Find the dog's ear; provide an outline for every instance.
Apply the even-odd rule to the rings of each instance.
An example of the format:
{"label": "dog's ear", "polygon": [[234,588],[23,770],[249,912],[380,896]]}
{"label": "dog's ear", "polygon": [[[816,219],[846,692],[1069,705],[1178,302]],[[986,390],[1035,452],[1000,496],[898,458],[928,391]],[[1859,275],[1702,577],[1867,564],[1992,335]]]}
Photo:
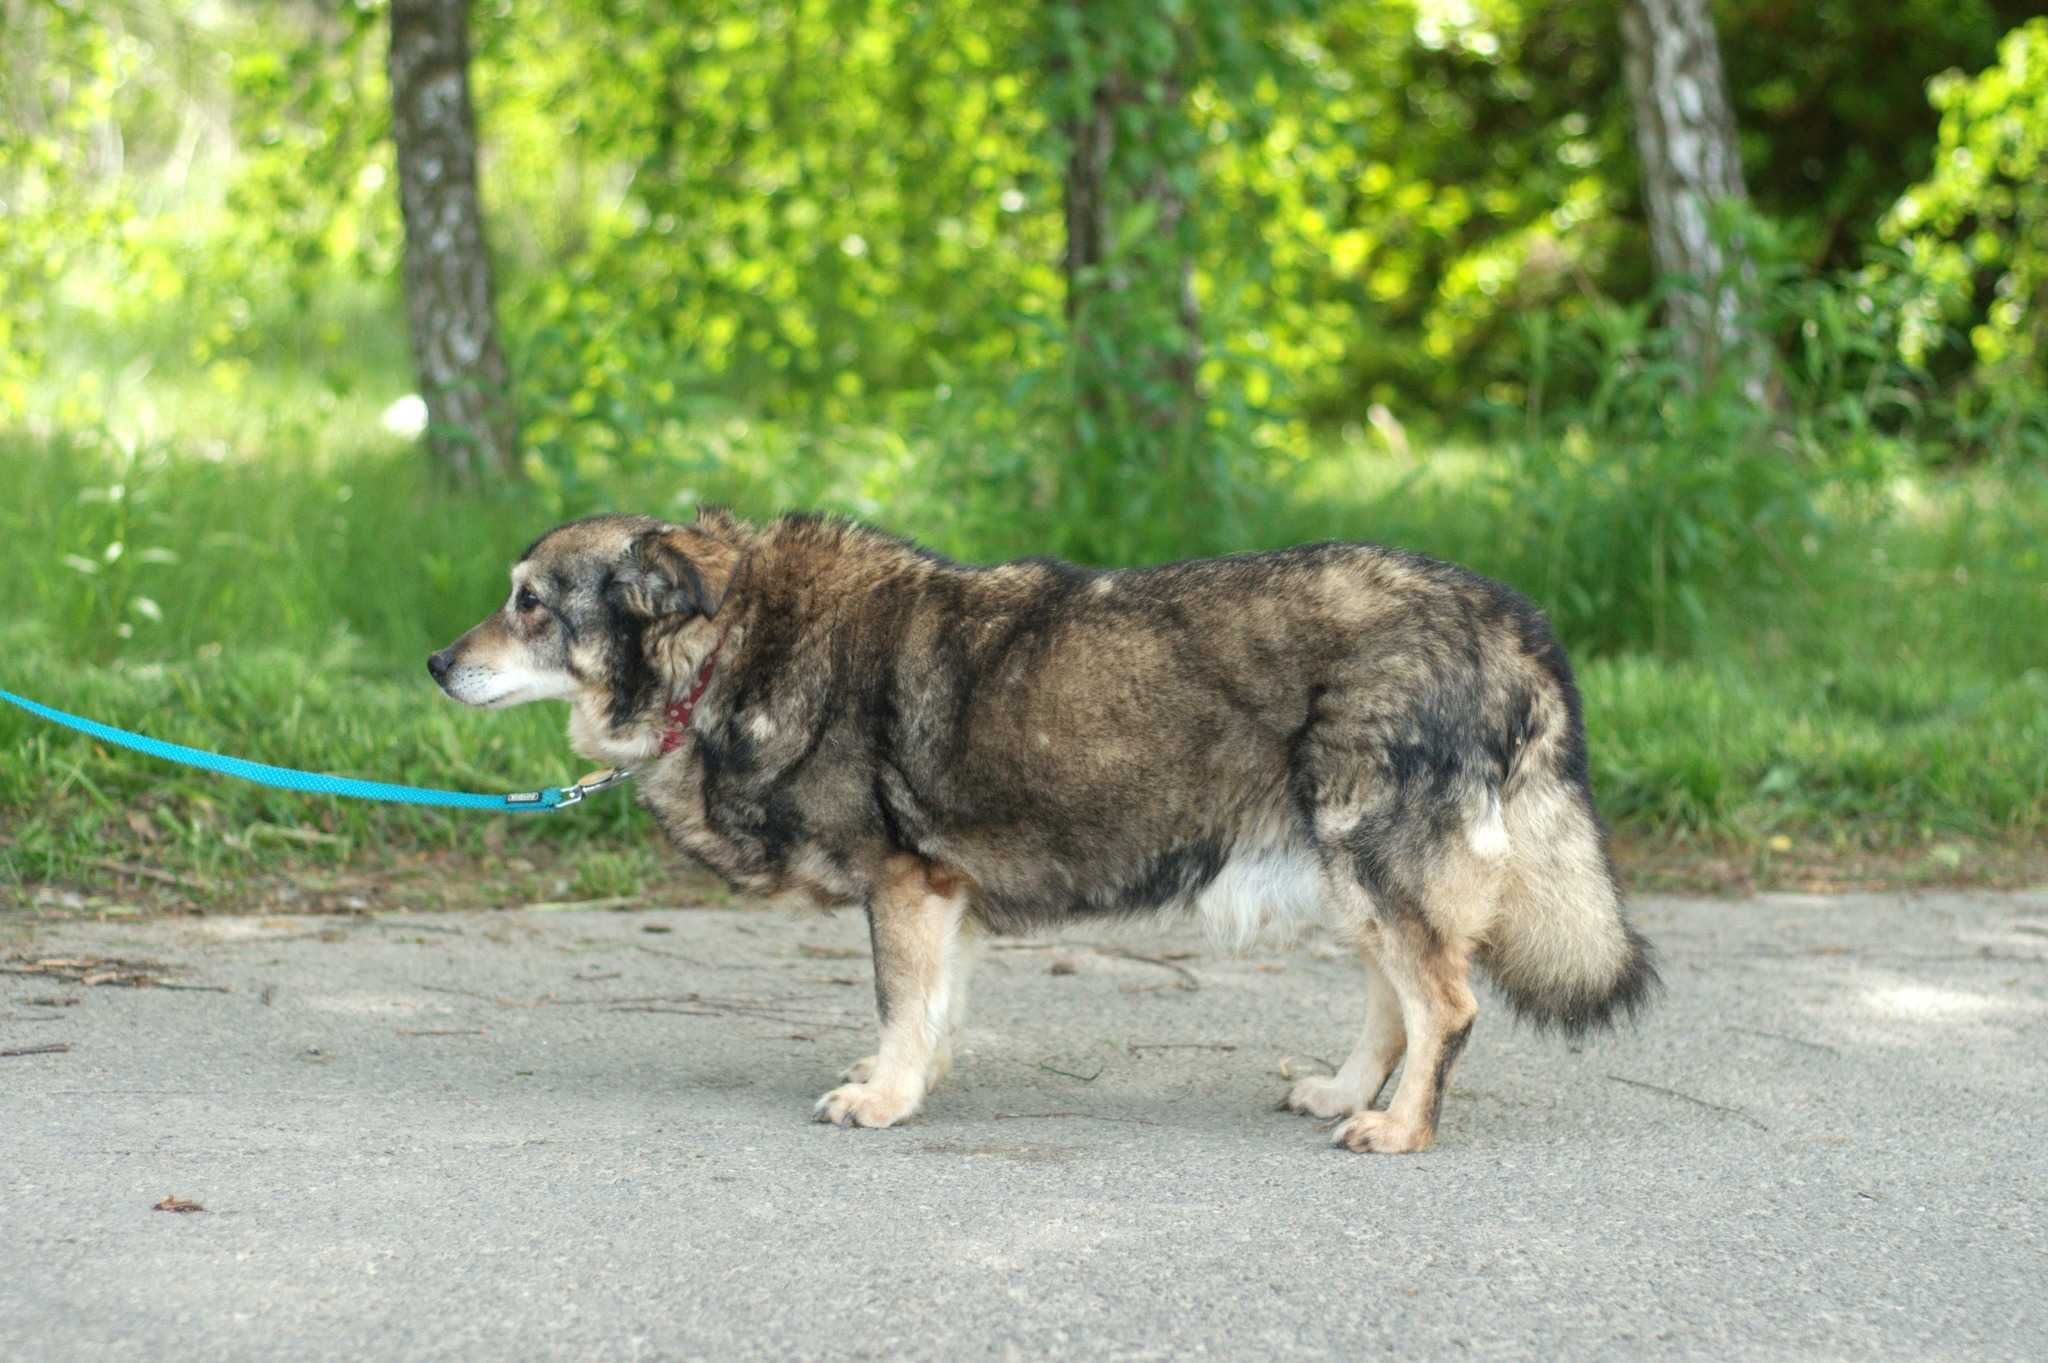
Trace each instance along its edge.
{"label": "dog's ear", "polygon": [[628,614],[650,620],[679,616],[715,617],[725,598],[737,560],[736,549],[694,527],[663,526],[637,535],[607,589],[607,598]]}

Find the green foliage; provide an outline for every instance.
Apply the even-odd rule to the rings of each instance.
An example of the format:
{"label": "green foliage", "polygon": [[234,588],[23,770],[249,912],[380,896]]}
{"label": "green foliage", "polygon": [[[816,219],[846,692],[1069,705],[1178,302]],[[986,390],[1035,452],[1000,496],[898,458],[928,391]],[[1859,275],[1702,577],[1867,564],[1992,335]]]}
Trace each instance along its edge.
{"label": "green foliage", "polygon": [[2038,19],[2005,35],[1996,64],[1971,78],[1952,71],[1930,83],[1929,99],[1941,113],[1939,149],[1932,173],[1902,196],[1886,220],[1885,231],[1902,247],[1907,267],[1924,292],[1910,311],[1906,345],[1910,357],[1924,364],[1938,359],[1946,325],[1963,329],[1994,419],[2016,426],[2031,419],[2035,454],[2048,454],[2048,415],[2042,412],[2041,395],[2048,382],[2048,19]]}
{"label": "green foliage", "polygon": [[1989,60],[2001,33],[2039,10],[2039,0],[1816,0],[1716,0],[1713,8],[1744,154],[1745,181],[1754,204],[1767,215],[1790,226],[1804,262],[1816,269],[1850,270],[1860,263],[1878,222],[1908,184],[1926,173],[1934,157],[1936,117],[1921,94],[1929,76],[1951,67],[1976,68]]}
{"label": "green foliage", "polygon": [[40,374],[50,339],[52,309],[63,279],[119,231],[130,210],[125,182],[93,165],[95,132],[113,118],[115,93],[139,59],[138,44],[113,25],[95,22],[64,7],[37,4],[17,16],[9,6],[0,51],[0,219],[0,277],[7,289],[0,306],[0,419],[19,415],[28,404],[28,384]]}
{"label": "green foliage", "polygon": [[834,0],[717,6],[622,2],[479,16],[481,121],[510,154],[493,159],[489,201],[509,207],[507,249],[541,268],[512,272],[505,303],[520,368],[568,409],[541,407],[537,437],[546,451],[578,452],[605,441],[603,413],[655,376],[732,376],[757,407],[841,416],[865,397],[933,386],[938,356],[955,366],[1007,368],[1029,362],[1015,317],[1058,308],[1056,180],[1031,152],[1039,121],[1029,73],[1014,64],[1022,12],[947,3],[875,7]]}
{"label": "green foliage", "polygon": [[[610,460],[649,460],[709,393],[794,421],[872,418],[908,396],[993,392],[1033,374],[1070,394],[1110,362],[1119,376],[1088,404],[1117,434],[1098,446],[1072,411],[1046,412],[1081,508],[1120,505],[1126,464],[1198,487],[1231,470],[1303,448],[1300,418],[1354,419],[1368,401],[1430,426],[1461,421],[1470,398],[1520,402],[1529,361],[1522,319],[1539,310],[1572,325],[1601,297],[1642,298],[1649,285],[1611,5],[1590,0],[1263,0],[993,7],[959,1],[753,0],[711,8],[669,0],[573,0],[538,8],[492,0],[473,13],[487,213],[501,258],[502,309],[535,455],[565,479],[599,477]],[[167,311],[187,322],[184,346],[231,388],[278,338],[264,320],[288,317],[338,280],[392,290],[399,241],[384,101],[382,0],[337,6],[31,6],[0,42],[11,73],[0,133],[0,260],[9,270],[13,406],[24,400],[22,367],[56,340],[52,288],[135,327]],[[1718,10],[1754,195],[1809,262],[1856,267],[1893,197],[1932,164],[1937,122],[1919,86],[1945,64],[1981,67],[2025,0],[1917,0],[1879,12],[1847,0],[1804,6],[1725,0]],[[1127,68],[1140,95],[1178,69],[1175,98],[1128,100],[1110,275],[1133,285],[1076,334],[1064,309],[1062,185],[1071,120],[1104,73]],[[1155,408],[1180,340],[1168,255],[1192,256],[1208,422],[1167,440],[1115,404]],[[2011,347],[2008,298],[1975,266],[1940,324]],[[1188,207],[1170,224],[1145,220],[1157,174]],[[1974,181],[1942,172],[1964,200]],[[1977,382],[1936,362],[1942,381]]]}

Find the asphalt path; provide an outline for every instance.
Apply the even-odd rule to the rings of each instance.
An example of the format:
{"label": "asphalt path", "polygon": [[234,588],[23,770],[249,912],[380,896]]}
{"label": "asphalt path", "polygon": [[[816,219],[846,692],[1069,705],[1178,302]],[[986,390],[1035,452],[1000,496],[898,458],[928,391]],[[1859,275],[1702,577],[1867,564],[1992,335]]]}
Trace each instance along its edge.
{"label": "asphalt path", "polygon": [[1177,929],[997,944],[976,980],[976,1010],[957,1072],[914,1120],[887,1132],[811,1123],[811,1103],[872,1041],[865,927],[859,918],[726,909],[56,922],[0,911],[0,1360],[989,1358],[2048,1359],[2048,893],[1644,901],[1636,916],[1660,949],[1669,992],[1637,1028],[1578,1044],[1533,1034],[1489,994],[1447,1100],[1438,1147],[1418,1157],[1351,1156],[1313,1120],[1273,1110],[1287,1079],[1338,1058],[1363,1013],[1354,966],[1319,939],[1221,957]]}

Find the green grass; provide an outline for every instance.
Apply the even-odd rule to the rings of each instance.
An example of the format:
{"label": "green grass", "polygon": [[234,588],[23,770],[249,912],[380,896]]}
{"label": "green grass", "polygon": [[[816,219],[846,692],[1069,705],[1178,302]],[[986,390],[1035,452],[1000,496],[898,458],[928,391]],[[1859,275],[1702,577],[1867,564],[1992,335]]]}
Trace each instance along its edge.
{"label": "green grass", "polygon": [[[540,524],[533,496],[461,497],[437,488],[410,456],[386,450],[331,469],[291,472],[280,460],[214,463],[169,455],[135,458],[74,442],[12,442],[0,448],[0,542],[7,596],[0,645],[8,687],[128,728],[274,763],[461,788],[511,789],[575,772],[553,708],[477,715],[441,701],[423,675],[422,657],[496,603],[504,561]],[[2023,516],[2012,491],[1956,484],[1874,530],[1856,548],[1872,572],[1811,599],[1791,595],[1765,620],[1720,622],[1718,641],[1681,660],[1628,654],[1581,660],[1598,787],[1610,818],[1636,833],[1757,836],[1783,829],[1895,845],[1947,834],[2014,839],[2040,834],[2048,806],[2048,674],[2033,650],[2048,633],[2037,544],[2017,539],[2048,501],[2034,485]],[[394,845],[479,852],[490,821],[277,794],[116,752],[10,711],[0,715],[0,801],[8,825],[0,872],[16,881],[91,878],[90,859],[120,854],[217,877],[260,871],[281,857],[346,863]],[[570,854],[578,894],[631,894],[650,870],[634,853],[647,829],[627,799],[608,798],[570,816],[518,820],[502,831],[508,845]]]}
{"label": "green grass", "polygon": [[[337,398],[313,364],[284,364],[245,405],[218,399],[206,370],[113,384],[95,421],[49,407],[42,429],[0,433],[0,684],[125,728],[279,764],[456,788],[514,789],[577,774],[554,707],[478,715],[442,701],[425,678],[422,657],[497,604],[509,556],[558,514],[606,506],[680,514],[698,499],[726,501],[753,515],[795,505],[845,509],[973,558],[1041,548],[1033,514],[975,488],[986,462],[1025,457],[995,436],[963,466],[960,441],[882,428],[798,431],[721,410],[677,434],[674,460],[630,473],[487,494],[451,491],[374,421],[400,384],[381,342],[350,393]],[[1804,839],[1903,849],[1950,837],[2039,843],[2048,813],[2048,478],[2013,469],[1940,477],[1903,473],[1879,494],[1822,497],[1823,517],[1768,550],[1784,569],[1717,588],[1711,561],[1692,568],[1700,607],[1678,647],[1647,649],[1641,592],[1597,599],[1581,585],[1641,574],[1632,519],[1644,504],[1515,463],[1482,446],[1408,460],[1333,439],[1289,480],[1244,504],[1243,548],[1337,534],[1403,544],[1468,562],[1544,597],[1547,582],[1585,597],[1560,609],[1583,679],[1597,788],[1609,818],[1635,838]],[[143,862],[218,883],[268,872],[372,865],[406,851],[561,866],[543,897],[605,898],[636,893],[659,876],[644,817],[617,795],[568,815],[506,821],[287,796],[113,751],[10,710],[0,712],[0,884],[104,880],[106,858]],[[102,352],[95,372],[124,369]]]}

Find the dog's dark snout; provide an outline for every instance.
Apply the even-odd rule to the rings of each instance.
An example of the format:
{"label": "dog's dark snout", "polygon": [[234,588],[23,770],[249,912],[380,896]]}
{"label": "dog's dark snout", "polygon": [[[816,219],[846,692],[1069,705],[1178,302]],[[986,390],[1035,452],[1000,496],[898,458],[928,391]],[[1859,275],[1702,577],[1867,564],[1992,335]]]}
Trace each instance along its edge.
{"label": "dog's dark snout", "polygon": [[444,649],[430,655],[427,661],[427,668],[432,678],[437,684],[445,682],[452,664],[452,650]]}

